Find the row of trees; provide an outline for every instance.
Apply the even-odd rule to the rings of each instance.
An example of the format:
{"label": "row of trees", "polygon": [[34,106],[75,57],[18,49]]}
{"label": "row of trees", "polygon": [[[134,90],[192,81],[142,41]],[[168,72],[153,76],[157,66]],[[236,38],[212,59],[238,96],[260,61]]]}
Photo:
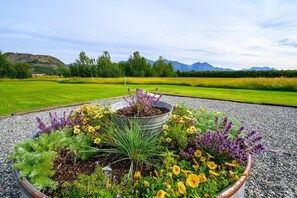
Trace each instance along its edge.
{"label": "row of trees", "polygon": [[28,78],[32,77],[29,68],[29,64],[20,62],[16,63],[12,63],[6,60],[5,56],[0,50],[0,78]]}
{"label": "row of trees", "polygon": [[83,50],[79,55],[74,64],[70,65],[69,70],[70,76],[87,77],[121,77],[125,76],[130,77],[154,77],[152,76],[161,77],[173,77],[177,76],[173,69],[173,65],[165,63],[163,58],[161,57],[151,65],[147,62],[145,58],[140,55],[137,51],[133,53],[134,54],[129,57],[128,61],[122,61],[118,63],[113,63],[108,52],[104,51],[102,55],[97,58],[98,59],[89,58]]}
{"label": "row of trees", "polygon": [[232,71],[186,71],[188,72],[176,70],[176,74],[180,77],[212,77],[229,78],[227,77],[233,78],[250,77],[254,78],[259,77],[269,77],[273,78],[280,77],[297,77],[297,70],[269,70],[265,71],[265,70],[258,71],[252,70]]}

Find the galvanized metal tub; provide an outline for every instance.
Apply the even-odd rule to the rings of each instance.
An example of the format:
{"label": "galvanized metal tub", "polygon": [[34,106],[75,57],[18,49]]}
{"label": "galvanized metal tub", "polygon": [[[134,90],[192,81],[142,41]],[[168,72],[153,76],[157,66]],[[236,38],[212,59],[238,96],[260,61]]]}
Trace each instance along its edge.
{"label": "galvanized metal tub", "polygon": [[[173,109],[172,105],[164,102],[159,101],[155,106],[155,107],[159,107],[168,109],[168,112],[167,112],[163,114],[154,116],[138,117],[130,117],[116,114],[116,113],[111,114],[112,121],[116,123],[120,123],[127,122],[135,120],[139,121],[140,124],[140,128],[145,131],[154,131],[161,132],[163,126],[166,122]],[[111,105],[110,109],[116,111],[123,108],[128,106],[129,105],[127,101],[122,101]]]}

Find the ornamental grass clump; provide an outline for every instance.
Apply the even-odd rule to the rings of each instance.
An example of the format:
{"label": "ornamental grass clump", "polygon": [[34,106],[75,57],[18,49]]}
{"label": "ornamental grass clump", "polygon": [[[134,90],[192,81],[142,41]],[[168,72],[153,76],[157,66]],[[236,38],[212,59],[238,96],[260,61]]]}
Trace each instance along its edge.
{"label": "ornamental grass clump", "polygon": [[127,116],[138,117],[157,115],[161,113],[155,108],[154,107],[159,101],[161,97],[161,95],[157,96],[158,88],[156,88],[153,94],[146,92],[141,89],[137,88],[135,94],[132,95],[131,92],[130,88],[128,88],[128,93],[129,97],[128,98],[124,97],[124,99],[129,105],[123,109],[122,109],[121,113]]}
{"label": "ornamental grass clump", "polygon": [[137,169],[144,169],[148,167],[153,167],[154,164],[160,161],[162,152],[160,146],[160,138],[158,133],[156,132],[145,133],[140,127],[138,121],[134,120],[127,123],[129,124],[123,123],[120,125],[114,125],[110,131],[109,136],[103,137],[102,138],[104,141],[104,147],[98,151],[101,153],[105,153],[109,159],[115,163],[128,161],[130,165],[128,173],[128,177],[132,178],[133,171]]}

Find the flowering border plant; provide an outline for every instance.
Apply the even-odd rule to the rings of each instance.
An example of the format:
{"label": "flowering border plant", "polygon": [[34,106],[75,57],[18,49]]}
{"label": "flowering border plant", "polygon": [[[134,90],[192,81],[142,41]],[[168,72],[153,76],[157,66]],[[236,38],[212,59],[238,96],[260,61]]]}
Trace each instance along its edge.
{"label": "flowering border plant", "polygon": [[124,110],[127,115],[135,116],[140,117],[144,116],[151,115],[151,110],[152,112],[153,108],[159,101],[162,96],[162,95],[157,96],[158,89],[157,87],[152,95],[151,93],[141,90],[143,89],[137,88],[135,94],[131,94],[131,90],[132,89],[128,88],[128,92],[129,98],[123,97],[125,101],[129,104]]}

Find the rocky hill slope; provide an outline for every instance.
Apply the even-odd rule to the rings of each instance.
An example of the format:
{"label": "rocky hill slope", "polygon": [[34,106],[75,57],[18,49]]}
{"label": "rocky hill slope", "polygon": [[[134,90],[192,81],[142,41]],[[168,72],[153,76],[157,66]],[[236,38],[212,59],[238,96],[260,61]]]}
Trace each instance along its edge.
{"label": "rocky hill slope", "polygon": [[23,53],[15,53],[9,52],[4,54],[7,60],[13,63],[20,62],[24,62],[29,64],[30,66],[30,70],[32,74],[37,74],[56,75],[61,75],[66,72],[68,72],[68,67],[60,60],[54,57],[45,55],[38,55]]}

